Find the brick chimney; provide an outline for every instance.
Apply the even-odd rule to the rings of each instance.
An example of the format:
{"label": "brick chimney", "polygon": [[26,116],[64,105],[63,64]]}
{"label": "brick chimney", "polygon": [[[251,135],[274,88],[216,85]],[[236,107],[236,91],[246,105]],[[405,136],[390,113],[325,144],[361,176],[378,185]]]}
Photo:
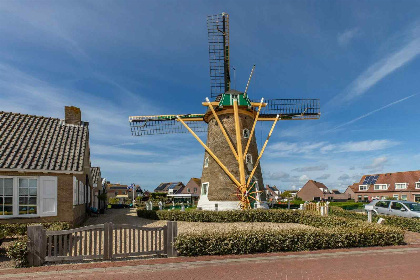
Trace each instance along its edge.
{"label": "brick chimney", "polygon": [[67,124],[80,125],[81,123],[81,112],[80,108],[72,106],[65,106],[65,123]]}

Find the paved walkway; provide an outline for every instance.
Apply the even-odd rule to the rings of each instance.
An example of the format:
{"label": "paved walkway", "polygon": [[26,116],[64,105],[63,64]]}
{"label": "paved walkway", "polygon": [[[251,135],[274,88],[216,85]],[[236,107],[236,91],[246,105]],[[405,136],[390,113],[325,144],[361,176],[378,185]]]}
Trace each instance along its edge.
{"label": "paved walkway", "polygon": [[220,280],[229,279],[285,279],[289,280],[298,279],[398,279],[418,279],[420,272],[418,261],[420,257],[420,246],[414,245],[410,246],[381,247],[356,249],[325,250],[313,252],[284,253],[262,254],[239,256],[213,256],[189,258],[184,257],[167,259],[156,259],[80,264],[48,266],[33,268],[0,270],[0,279],[98,279],[102,280],[113,279],[175,279],[216,279]]}

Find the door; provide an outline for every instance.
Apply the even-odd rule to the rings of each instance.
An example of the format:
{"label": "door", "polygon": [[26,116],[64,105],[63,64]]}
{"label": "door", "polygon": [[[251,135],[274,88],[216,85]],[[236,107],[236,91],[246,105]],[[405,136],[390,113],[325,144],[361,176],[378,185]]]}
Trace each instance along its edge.
{"label": "door", "polygon": [[390,215],[394,215],[404,217],[410,217],[410,213],[409,212],[405,207],[404,205],[403,205],[399,202],[392,202],[391,205],[390,209],[389,207]]}

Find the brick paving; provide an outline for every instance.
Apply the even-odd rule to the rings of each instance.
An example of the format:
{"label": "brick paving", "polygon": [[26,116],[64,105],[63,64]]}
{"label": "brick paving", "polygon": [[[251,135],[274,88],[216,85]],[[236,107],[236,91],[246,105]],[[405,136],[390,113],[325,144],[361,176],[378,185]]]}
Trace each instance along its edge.
{"label": "brick paving", "polygon": [[187,257],[107,262],[48,266],[33,268],[0,270],[0,279],[99,279],[103,280],[112,279],[212,279],[275,279],[369,279],[376,278],[391,279],[417,279],[420,272],[418,261],[420,257],[420,246],[416,245],[406,246],[384,247],[331,250],[324,250],[312,252],[279,253],[236,256],[223,256]]}

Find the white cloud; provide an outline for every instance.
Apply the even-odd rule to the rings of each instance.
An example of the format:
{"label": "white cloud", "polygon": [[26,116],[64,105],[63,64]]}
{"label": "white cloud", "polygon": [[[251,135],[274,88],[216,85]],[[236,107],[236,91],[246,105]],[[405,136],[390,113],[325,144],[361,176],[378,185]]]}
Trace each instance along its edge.
{"label": "white cloud", "polygon": [[316,179],[319,180],[323,180],[327,179],[332,175],[330,174],[324,174],[322,175],[317,177]]}
{"label": "white cloud", "polygon": [[358,27],[344,31],[343,33],[338,34],[337,39],[338,44],[341,46],[347,46],[353,38],[357,36],[359,33]]}
{"label": "white cloud", "polygon": [[346,180],[350,179],[350,176],[347,174],[343,174],[339,176],[338,179],[339,180]]}
{"label": "white cloud", "polygon": [[415,94],[411,95],[393,102],[382,107],[378,109],[376,109],[368,113],[358,117],[352,120],[342,124],[328,131],[331,131],[342,127],[353,123],[359,120],[369,116],[377,112],[382,110],[399,103],[417,95],[418,94]]}
{"label": "white cloud", "polygon": [[321,165],[309,166],[303,167],[292,169],[292,171],[300,172],[315,171],[320,171],[328,169],[328,165],[326,164],[319,164]]}
{"label": "white cloud", "polygon": [[364,166],[364,168],[369,170],[371,172],[379,172],[383,170],[385,165],[389,162],[388,161],[387,157],[379,157],[374,159],[370,165]]}
{"label": "white cloud", "polygon": [[310,179],[309,178],[307,175],[303,175],[299,177],[299,181],[302,183],[306,182]]}
{"label": "white cloud", "polygon": [[420,53],[420,25],[416,22],[414,27],[404,32],[400,32],[404,35],[394,40],[399,43],[400,47],[389,52],[380,59],[373,63],[354,80],[351,82],[343,92],[337,95],[329,102],[336,105],[339,104],[347,103],[364,94],[371,88],[386,77],[392,73],[415,59]]}
{"label": "white cloud", "polygon": [[107,145],[96,144],[92,144],[90,147],[93,154],[98,155],[112,155],[117,156],[124,155],[143,156],[147,156],[156,155],[153,152],[136,149],[120,148],[115,146]]}
{"label": "white cloud", "polygon": [[[296,154],[310,155],[313,156],[319,153],[323,154],[334,153],[357,152],[361,152],[381,150],[387,149],[395,146],[400,143],[392,140],[382,139],[384,140],[349,141],[341,143],[333,144],[326,142],[306,142],[300,143],[278,142],[274,144],[269,147],[267,155],[270,157],[285,157],[292,156]],[[298,171],[304,171],[300,170],[296,169]]]}

